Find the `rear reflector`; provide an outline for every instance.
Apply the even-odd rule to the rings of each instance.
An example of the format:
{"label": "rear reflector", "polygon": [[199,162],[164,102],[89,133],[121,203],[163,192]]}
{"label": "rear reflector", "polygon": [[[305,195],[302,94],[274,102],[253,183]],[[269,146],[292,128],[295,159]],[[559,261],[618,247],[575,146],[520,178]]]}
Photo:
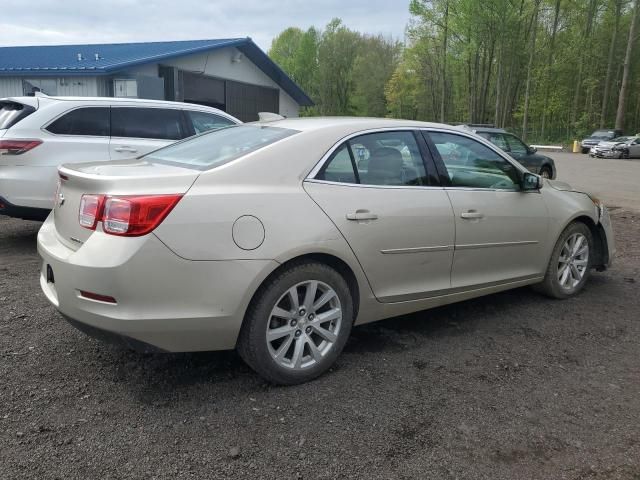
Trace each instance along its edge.
{"label": "rear reflector", "polygon": [[104,195],[83,195],[81,199],[79,213],[79,222],[82,227],[92,230],[95,230],[97,224],[101,217]]}
{"label": "rear reflector", "polygon": [[114,297],[108,296],[80,290],[79,292],[81,297],[102,302],[115,304],[117,303]]}
{"label": "rear reflector", "polygon": [[24,153],[42,144],[42,140],[0,140],[0,155],[19,155]]}
{"label": "rear reflector", "polygon": [[141,236],[150,233],[164,220],[182,197],[180,194],[164,195],[124,196],[111,196],[87,194],[81,197],[79,213],[79,222],[82,227],[95,230],[98,222],[102,222],[103,231],[108,234],[120,236]]}

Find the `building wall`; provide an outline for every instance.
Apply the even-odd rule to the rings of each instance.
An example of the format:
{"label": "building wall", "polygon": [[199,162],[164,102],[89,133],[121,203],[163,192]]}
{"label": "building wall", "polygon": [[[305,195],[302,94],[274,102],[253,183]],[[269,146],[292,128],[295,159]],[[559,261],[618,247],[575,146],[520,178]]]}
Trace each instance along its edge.
{"label": "building wall", "polygon": [[23,87],[22,83],[23,79],[37,86],[44,80],[50,85],[55,85],[53,94],[59,96],[98,96],[98,79],[95,77],[86,77],[0,77],[0,97],[15,96],[20,96],[24,95]]}
{"label": "building wall", "polygon": [[21,78],[11,77],[0,77],[0,98],[4,97],[13,96],[19,96],[23,95],[22,80]]}

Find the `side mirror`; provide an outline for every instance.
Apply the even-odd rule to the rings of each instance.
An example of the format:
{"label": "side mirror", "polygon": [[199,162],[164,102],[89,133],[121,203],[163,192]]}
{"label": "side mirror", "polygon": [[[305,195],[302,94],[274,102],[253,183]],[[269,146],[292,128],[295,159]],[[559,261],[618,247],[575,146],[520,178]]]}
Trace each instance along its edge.
{"label": "side mirror", "polygon": [[529,146],[528,149],[530,154],[533,154],[537,152],[537,148],[535,147]]}
{"label": "side mirror", "polygon": [[543,181],[541,177],[535,174],[528,172],[523,173],[522,185],[522,189],[525,191],[537,190],[543,187]]}

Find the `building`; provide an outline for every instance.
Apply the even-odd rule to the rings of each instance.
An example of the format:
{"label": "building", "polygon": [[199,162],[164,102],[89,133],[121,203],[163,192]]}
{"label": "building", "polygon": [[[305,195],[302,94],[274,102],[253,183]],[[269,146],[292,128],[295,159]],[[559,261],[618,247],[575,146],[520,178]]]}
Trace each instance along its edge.
{"label": "building", "polygon": [[297,116],[301,106],[311,106],[314,102],[249,38],[114,44],[2,47],[0,51],[0,97],[19,96],[39,91],[49,95],[66,96],[107,96],[158,99],[192,102],[219,108],[244,121],[257,120],[257,113],[263,111],[274,112],[288,117]]}

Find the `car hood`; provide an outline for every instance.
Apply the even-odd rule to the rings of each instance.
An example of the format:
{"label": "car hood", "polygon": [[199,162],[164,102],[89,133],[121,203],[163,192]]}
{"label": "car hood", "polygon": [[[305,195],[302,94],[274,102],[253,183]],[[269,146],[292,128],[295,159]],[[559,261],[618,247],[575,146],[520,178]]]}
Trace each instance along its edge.
{"label": "car hood", "polygon": [[619,142],[607,141],[603,141],[598,144],[599,147],[611,148],[618,145],[622,145],[626,143],[624,142]]}
{"label": "car hood", "polygon": [[569,184],[563,181],[546,179],[546,183],[553,188],[560,191],[577,191]]}

